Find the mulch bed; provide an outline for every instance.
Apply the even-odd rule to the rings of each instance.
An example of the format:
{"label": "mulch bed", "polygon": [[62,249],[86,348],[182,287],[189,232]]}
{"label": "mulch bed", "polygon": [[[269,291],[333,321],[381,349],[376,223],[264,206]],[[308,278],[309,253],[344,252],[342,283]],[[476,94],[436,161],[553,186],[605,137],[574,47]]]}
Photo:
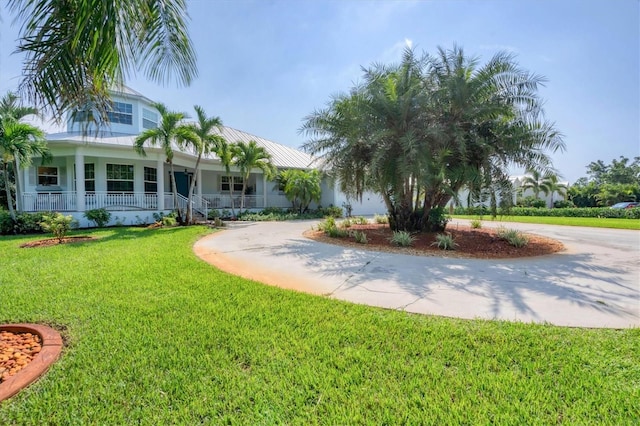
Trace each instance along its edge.
{"label": "mulch bed", "polygon": [[47,247],[62,244],[67,244],[81,242],[92,241],[97,239],[95,237],[85,236],[68,236],[70,237],[65,237],[61,240],[54,238],[39,240],[26,243],[20,245],[20,249],[21,248]]}
{"label": "mulch bed", "polygon": [[497,237],[495,229],[489,228],[472,229],[468,226],[448,226],[445,232],[452,236],[457,246],[454,250],[442,250],[433,244],[438,233],[418,233],[413,235],[416,239],[411,247],[398,247],[391,244],[390,240],[392,233],[388,225],[376,224],[368,224],[366,225],[352,225],[349,230],[358,230],[366,233],[368,244],[362,244],[356,243],[353,237],[337,238],[332,238],[317,230],[307,231],[305,237],[326,243],[356,247],[361,249],[382,251],[414,255],[458,257],[489,259],[517,258],[547,255],[561,251],[565,248],[561,242],[548,238],[532,234],[526,234],[529,242],[526,246],[518,248]]}
{"label": "mulch bed", "polygon": [[42,349],[40,335],[29,333],[18,333],[2,330],[0,333],[0,384],[17,373],[29,364],[33,359]]}

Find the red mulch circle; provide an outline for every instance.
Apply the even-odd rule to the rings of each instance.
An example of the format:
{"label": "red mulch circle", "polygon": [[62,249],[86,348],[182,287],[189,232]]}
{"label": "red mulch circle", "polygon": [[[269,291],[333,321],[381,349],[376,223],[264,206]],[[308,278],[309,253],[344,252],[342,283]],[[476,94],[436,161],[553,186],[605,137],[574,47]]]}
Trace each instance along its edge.
{"label": "red mulch circle", "polygon": [[414,233],[415,240],[411,247],[397,247],[390,242],[392,232],[388,225],[380,224],[354,225],[347,230],[365,232],[367,239],[367,244],[356,243],[354,237],[334,238],[328,237],[324,232],[315,230],[306,232],[305,236],[311,239],[325,243],[349,246],[365,249],[414,255],[460,257],[486,259],[516,258],[548,255],[564,250],[562,242],[533,234],[525,234],[528,238],[528,244],[523,247],[514,247],[504,240],[497,237],[495,229],[491,228],[474,229],[468,226],[456,225],[447,227],[445,233],[452,236],[457,246],[454,250],[443,250],[434,245],[437,233]]}

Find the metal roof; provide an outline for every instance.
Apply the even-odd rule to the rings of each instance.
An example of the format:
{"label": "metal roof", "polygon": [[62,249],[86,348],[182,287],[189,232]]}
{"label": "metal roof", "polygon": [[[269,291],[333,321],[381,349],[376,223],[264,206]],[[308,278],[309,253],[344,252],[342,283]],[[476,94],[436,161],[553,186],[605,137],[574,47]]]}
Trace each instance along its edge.
{"label": "metal roof", "polygon": [[[287,146],[229,127],[223,127],[219,133],[222,136],[230,143],[234,143],[240,141],[247,143],[252,140],[262,147],[271,155],[274,166],[281,168],[287,168],[308,169],[315,168],[313,164],[314,159],[311,155]],[[119,146],[128,146],[132,147],[132,156],[136,156],[133,150],[133,145],[137,135],[126,134],[107,132],[102,132],[97,135],[92,133],[85,135],[79,132],[64,132],[46,135],[49,142],[70,142],[75,143],[108,145]],[[180,152],[195,158],[195,154],[192,151],[181,149],[174,144],[173,148],[175,152]],[[219,159],[215,154],[211,154],[203,159],[218,163]],[[146,145],[151,150],[155,149],[149,145]]]}

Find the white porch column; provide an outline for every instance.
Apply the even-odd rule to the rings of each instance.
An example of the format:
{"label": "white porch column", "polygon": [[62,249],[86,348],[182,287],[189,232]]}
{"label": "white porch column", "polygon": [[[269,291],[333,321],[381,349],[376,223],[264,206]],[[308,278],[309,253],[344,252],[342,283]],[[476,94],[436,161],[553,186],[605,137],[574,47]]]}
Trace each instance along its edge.
{"label": "white porch column", "polygon": [[75,157],[75,169],[76,191],[76,210],[80,212],[85,211],[85,175],[84,156],[81,148],[76,148]]}
{"label": "white porch column", "polygon": [[267,206],[267,178],[265,174],[263,174],[263,208],[266,208]]}
{"label": "white porch column", "polygon": [[157,181],[157,207],[159,211],[163,211],[165,209],[164,202],[164,162],[163,158],[158,158],[156,166],[157,172],[156,171]]}

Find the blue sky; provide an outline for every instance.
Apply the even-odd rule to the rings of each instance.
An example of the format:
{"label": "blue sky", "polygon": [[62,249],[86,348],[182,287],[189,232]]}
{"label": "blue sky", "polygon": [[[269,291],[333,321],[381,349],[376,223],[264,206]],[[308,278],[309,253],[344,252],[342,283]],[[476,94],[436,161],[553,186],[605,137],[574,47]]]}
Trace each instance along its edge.
{"label": "blue sky", "polygon": [[[449,48],[455,43],[485,63],[497,50],[514,52],[522,68],[547,77],[546,87],[541,89],[546,115],[564,135],[568,151],[553,155],[555,167],[570,183],[584,175],[588,164],[599,159],[608,162],[622,155],[631,158],[640,154],[640,2],[636,0],[530,0],[444,1],[286,0],[228,1],[190,0],[188,5],[191,18],[190,31],[198,55],[199,77],[190,87],[160,86],[139,75],[126,83],[152,99],[164,102],[172,109],[192,112],[194,103],[203,106],[208,114],[220,116],[224,124],[293,147],[299,147],[306,139],[297,133],[304,117],[315,109],[325,106],[331,95],[348,90],[361,77],[361,66],[399,61],[402,51],[408,44],[420,51],[435,52],[438,46]],[[21,57],[11,54],[16,45],[17,30],[5,8],[0,10],[3,21],[0,28],[0,94],[16,88],[20,74]]]}

